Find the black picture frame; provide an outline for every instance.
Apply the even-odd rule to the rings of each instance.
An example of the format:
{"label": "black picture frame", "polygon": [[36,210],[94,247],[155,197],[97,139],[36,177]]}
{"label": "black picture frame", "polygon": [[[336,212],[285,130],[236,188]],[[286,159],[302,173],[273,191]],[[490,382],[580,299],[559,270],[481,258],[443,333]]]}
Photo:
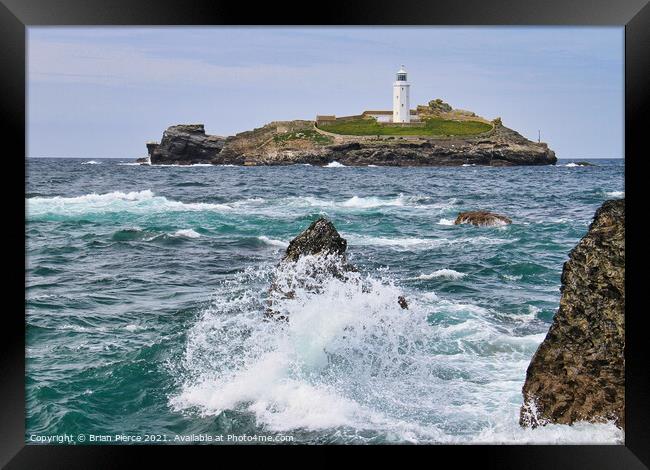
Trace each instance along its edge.
{"label": "black picture frame", "polygon": [[[0,72],[2,114],[6,119],[3,142],[14,147],[11,151],[3,144],[6,200],[12,202],[5,207],[5,219],[10,227],[4,234],[10,256],[4,271],[4,288],[12,302],[4,310],[2,325],[3,336],[0,375],[2,381],[0,403],[0,463],[7,468],[113,468],[147,463],[134,455],[142,451],[167,458],[172,450],[198,452],[198,447],[176,446],[89,446],[25,445],[25,401],[24,397],[25,359],[24,277],[17,274],[25,271],[25,238],[20,229],[25,223],[25,161],[18,157],[25,154],[26,80],[26,28],[30,26],[61,25],[251,25],[271,24],[292,25],[614,25],[625,26],[625,164],[627,272],[626,281],[626,424],[625,445],[581,445],[419,446],[416,451],[434,465],[473,461],[482,468],[611,468],[642,469],[650,465],[650,440],[648,374],[644,299],[642,295],[642,232],[640,211],[644,172],[640,169],[647,155],[644,122],[649,110],[650,82],[650,6],[647,0],[548,0],[544,1],[490,0],[450,0],[425,2],[413,0],[334,3],[261,3],[165,0],[151,1],[121,0],[0,0]],[[213,446],[204,446],[199,452],[215,450]]]}

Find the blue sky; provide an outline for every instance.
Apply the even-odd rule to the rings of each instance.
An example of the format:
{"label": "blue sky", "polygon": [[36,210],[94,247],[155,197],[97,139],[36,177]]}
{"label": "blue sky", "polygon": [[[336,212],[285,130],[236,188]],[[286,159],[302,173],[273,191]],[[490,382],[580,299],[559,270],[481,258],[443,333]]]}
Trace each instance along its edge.
{"label": "blue sky", "polygon": [[412,107],[440,97],[456,108],[468,109],[488,118],[501,117],[505,125],[536,141],[538,129],[559,158],[622,157],[624,140],[623,75],[624,30],[620,27],[459,27],[266,28],[179,28],[93,28],[29,27],[28,32],[28,156],[48,156],[133,158],[146,155],[145,141],[158,140],[166,127],[180,123],[204,123],[208,134],[228,135],[257,127],[274,120],[313,119],[316,114],[354,115],[365,109],[390,109],[394,74],[403,63],[409,73]]}

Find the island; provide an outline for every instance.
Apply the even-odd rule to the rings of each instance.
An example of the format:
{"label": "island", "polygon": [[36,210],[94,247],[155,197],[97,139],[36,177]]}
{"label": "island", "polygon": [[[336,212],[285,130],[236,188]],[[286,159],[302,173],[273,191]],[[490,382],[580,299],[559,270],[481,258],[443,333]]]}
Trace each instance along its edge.
{"label": "island", "polygon": [[545,142],[533,142],[512,129],[505,127],[500,118],[488,120],[470,111],[454,108],[440,98],[410,109],[410,86],[403,65],[393,84],[393,110],[364,111],[360,114],[351,116],[317,115],[315,120],[274,121],[258,128],[227,137],[206,134],[204,124],[183,124],[171,126],[164,131],[161,141],[147,143],[148,156],[137,160],[142,164],[165,165],[183,165],[200,164],[253,166],[264,165],[365,166],[449,166],[478,165],[501,166],[530,165],[554,165],[558,159]]}
{"label": "island", "polygon": [[[254,166],[261,165],[283,165],[304,164],[326,166],[335,162],[347,166],[451,166],[474,165],[506,166],[523,165],[554,165],[558,159],[546,143],[533,143],[515,131],[506,127],[497,118],[488,132],[475,135],[470,134],[442,136],[436,135],[394,135],[389,133],[373,135],[359,135],[339,134],[329,131],[327,126],[320,127],[317,122],[304,120],[272,122],[260,128],[227,137],[207,135],[202,124],[177,125],[169,127],[164,133],[160,143],[152,142],[146,144],[150,156],[137,160],[141,163],[158,165],[173,164],[180,165],[201,164]],[[378,123],[363,124],[362,131]]]}

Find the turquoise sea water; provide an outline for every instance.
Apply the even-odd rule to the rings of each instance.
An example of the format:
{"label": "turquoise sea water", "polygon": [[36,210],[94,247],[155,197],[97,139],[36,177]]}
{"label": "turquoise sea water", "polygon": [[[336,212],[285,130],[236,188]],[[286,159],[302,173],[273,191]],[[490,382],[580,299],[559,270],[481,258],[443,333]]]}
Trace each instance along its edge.
{"label": "turquoise sea water", "polygon": [[[60,434],[159,435],[172,442],[176,436],[255,436],[309,443],[480,442],[621,443],[624,435],[611,424],[582,424],[523,430],[517,424],[526,367],[547,330],[558,306],[561,268],[570,251],[585,233],[596,209],[607,199],[623,197],[624,160],[594,160],[596,167],[575,167],[567,159],[549,167],[359,168],[194,166],[190,167],[137,166],[121,160],[33,159],[27,160],[26,437]],[[322,214],[328,216],[348,242],[349,259],[362,270],[364,288],[332,281],[319,293],[297,292],[290,323],[262,321],[267,288],[286,243]],[[451,225],[459,210],[489,209],[513,218],[512,226],[482,228]],[[401,292],[409,299],[409,311],[401,310],[395,300]]]}

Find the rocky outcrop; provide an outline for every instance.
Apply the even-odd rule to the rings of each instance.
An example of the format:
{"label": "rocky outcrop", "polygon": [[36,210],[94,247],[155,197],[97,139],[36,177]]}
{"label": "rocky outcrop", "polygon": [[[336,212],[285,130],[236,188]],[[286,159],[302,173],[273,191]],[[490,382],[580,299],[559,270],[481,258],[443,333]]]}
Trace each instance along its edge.
{"label": "rocky outcrop", "polygon": [[511,224],[512,220],[505,216],[485,211],[468,211],[459,213],[454,223],[455,225],[464,224],[471,224],[477,226],[497,226]]}
{"label": "rocky outcrop", "polygon": [[625,271],[625,200],[609,200],[598,209],[586,235],[571,252],[563,269],[560,305],[548,333],[535,354],[528,368],[523,389],[524,403],[521,409],[520,422],[522,426],[535,426],[550,423],[570,424],[577,421],[599,422],[612,419],[624,429],[624,397],[625,295],[624,285]]}
{"label": "rocky outcrop", "polygon": [[531,165],[547,165],[556,163],[555,153],[544,143],[534,143],[496,121],[494,129],[490,134],[455,138],[416,137],[402,138],[398,136],[382,138],[329,135],[314,127],[314,121],[297,120],[272,122],[262,127],[225,138],[205,135],[203,125],[186,125],[172,126],[166,130],[159,145],[149,144],[148,149],[152,164],[178,164],[203,163],[244,165],[248,166],[306,164],[323,166],[335,161],[347,166],[444,166],[477,165],[500,166]]}
{"label": "rocky outcrop", "polygon": [[[338,232],[330,220],[322,217],[312,223],[301,233],[290,242],[284,255],[278,266],[278,272],[269,289],[268,307],[265,312],[266,317],[281,320],[288,320],[288,316],[278,311],[274,306],[279,300],[293,299],[295,295],[295,288],[306,289],[312,292],[318,292],[323,281],[332,276],[345,282],[358,282],[358,278],[353,280],[349,273],[357,273],[358,269],[348,262],[346,253],[347,242]],[[292,268],[299,264],[306,257],[315,257],[314,262],[304,266],[300,265],[297,272]],[[399,296],[397,302],[404,309],[408,309],[408,303],[404,296]]]}
{"label": "rocky outcrop", "polygon": [[297,261],[301,256],[310,255],[318,255],[333,254],[344,258],[348,242],[342,238],[332,223],[323,217],[315,221],[304,231],[292,240],[289,245],[282,260],[285,261]]}
{"label": "rocky outcrop", "polygon": [[169,127],[163,134],[160,144],[152,143],[147,143],[147,148],[150,158],[151,164],[184,164],[211,163],[223,148],[226,139],[220,136],[206,135],[203,124],[191,124],[189,125],[178,125]]}

